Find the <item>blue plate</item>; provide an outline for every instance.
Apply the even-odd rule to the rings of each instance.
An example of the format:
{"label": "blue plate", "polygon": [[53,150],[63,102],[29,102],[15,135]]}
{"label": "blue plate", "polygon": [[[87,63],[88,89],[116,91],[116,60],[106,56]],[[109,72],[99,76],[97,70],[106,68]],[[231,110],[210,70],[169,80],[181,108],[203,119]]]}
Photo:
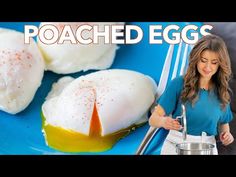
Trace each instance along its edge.
{"label": "blue plate", "polygon": [[[43,104],[44,100],[51,88],[53,82],[55,82],[64,75],[55,74],[49,71],[45,72],[41,87],[38,89],[34,98],[30,105],[22,112],[16,115],[11,115],[0,111],[0,154],[7,154],[18,155],[22,154],[26,155],[49,154],[71,154],[69,153],[62,153],[51,148],[46,145],[41,129],[42,121],[40,116],[41,106]],[[130,69],[151,76],[156,82],[158,84],[169,46],[164,40],[163,44],[149,44],[149,25],[163,25],[163,27],[174,23],[167,22],[163,23],[153,22],[142,22],[136,23],[131,23],[131,24],[140,26],[144,33],[143,39],[138,44],[132,45],[120,45],[120,48],[117,52],[115,60],[111,68]],[[77,153],[80,154],[94,154],[131,155],[135,153],[146,133],[149,127],[147,123],[145,125],[132,132],[127,136],[116,143],[112,149],[101,153]],[[0,22],[0,27],[14,29],[18,31],[24,32],[24,25],[29,24],[38,26],[40,22],[13,22],[7,23]],[[195,22],[195,23],[174,22],[182,28],[189,24],[194,24],[198,26],[202,26],[202,23]],[[160,148],[153,146],[148,154],[159,154]],[[87,72],[80,72],[70,76],[77,77],[90,73],[95,71],[89,71]],[[163,138],[161,134],[154,138],[157,140]],[[177,54],[177,50],[174,50],[173,57],[175,58]],[[174,62],[171,63],[171,73],[173,69]]]}

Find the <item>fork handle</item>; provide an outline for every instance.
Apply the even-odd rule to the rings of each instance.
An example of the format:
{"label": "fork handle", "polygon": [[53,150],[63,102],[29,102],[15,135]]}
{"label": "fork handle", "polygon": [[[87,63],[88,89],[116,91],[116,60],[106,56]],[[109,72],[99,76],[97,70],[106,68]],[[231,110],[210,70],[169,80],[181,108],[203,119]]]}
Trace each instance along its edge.
{"label": "fork handle", "polygon": [[136,155],[143,155],[146,149],[156,133],[159,129],[159,128],[154,127],[150,127],[144,138],[141,143],[137,150]]}

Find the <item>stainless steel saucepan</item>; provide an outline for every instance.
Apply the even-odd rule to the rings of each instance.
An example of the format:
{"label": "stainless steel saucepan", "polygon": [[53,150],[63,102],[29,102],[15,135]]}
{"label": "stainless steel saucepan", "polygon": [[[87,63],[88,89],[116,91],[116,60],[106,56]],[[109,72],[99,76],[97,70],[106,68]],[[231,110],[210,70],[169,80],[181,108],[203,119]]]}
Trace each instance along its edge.
{"label": "stainless steel saucepan", "polygon": [[186,142],[184,143],[176,144],[176,151],[178,155],[213,155],[213,153],[214,145],[209,143],[190,142]]}
{"label": "stainless steel saucepan", "polygon": [[214,145],[210,143],[205,142],[205,140],[206,136],[207,136],[205,132],[202,132],[201,138],[201,142],[185,142],[185,141],[182,143],[176,144],[176,151],[178,155],[213,155],[213,152],[215,145]]}

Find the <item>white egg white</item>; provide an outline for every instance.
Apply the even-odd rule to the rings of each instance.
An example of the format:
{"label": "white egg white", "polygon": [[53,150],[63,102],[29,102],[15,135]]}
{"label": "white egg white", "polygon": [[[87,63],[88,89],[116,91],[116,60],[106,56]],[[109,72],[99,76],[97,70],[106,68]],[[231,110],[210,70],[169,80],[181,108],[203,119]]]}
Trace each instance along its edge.
{"label": "white egg white", "polygon": [[24,44],[24,35],[23,33],[8,29],[0,28],[0,110],[4,111],[8,113],[15,114],[22,111],[29,105],[33,98],[38,88],[41,84],[43,76],[45,66],[43,57],[35,41],[32,38],[30,44]]}
{"label": "white egg white", "polygon": [[[92,43],[87,45],[79,43],[73,44],[69,41],[66,41],[62,44],[55,43],[49,45],[42,42],[38,36],[37,41],[43,54],[46,61],[46,69],[54,72],[60,74],[67,74],[82,71],[92,70],[93,69],[100,70],[109,68],[112,64],[115,58],[116,52],[119,47],[115,44],[105,44],[104,38],[99,38],[98,44],[94,44]],[[76,34],[76,31],[79,26],[85,24],[84,22],[65,23],[59,22],[43,22],[40,24],[40,28],[45,25],[49,25],[49,24],[53,25],[58,28],[59,33],[59,37],[61,34],[63,29],[63,25],[70,25],[72,29],[74,34]],[[103,29],[104,25],[115,24],[122,24],[122,22],[87,22],[85,23],[92,26],[94,25],[98,25],[99,29]],[[92,36],[92,31],[84,31],[81,36],[86,39]]]}
{"label": "white egg white", "polygon": [[152,78],[141,73],[129,70],[113,69],[95,72],[75,79],[68,77],[62,78],[55,84],[47,99],[42,106],[43,114],[46,120],[46,124],[48,124],[81,133],[89,136],[90,126],[93,111],[96,104],[99,119],[102,131],[101,134],[104,136],[128,127],[141,121],[144,117],[147,122],[146,114],[155,100],[156,90],[157,90],[155,82]]}

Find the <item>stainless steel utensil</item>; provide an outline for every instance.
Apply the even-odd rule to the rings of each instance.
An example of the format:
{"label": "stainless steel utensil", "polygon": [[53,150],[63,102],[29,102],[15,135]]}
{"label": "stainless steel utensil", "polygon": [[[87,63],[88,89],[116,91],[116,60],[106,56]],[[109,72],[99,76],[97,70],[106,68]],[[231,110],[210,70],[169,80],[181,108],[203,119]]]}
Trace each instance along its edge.
{"label": "stainless steel utensil", "polygon": [[176,118],[182,126],[183,128],[182,127],[183,140],[186,141],[187,137],[187,126],[186,113],[186,109],[184,104],[181,105],[182,111],[182,115],[181,116],[177,116]]}

